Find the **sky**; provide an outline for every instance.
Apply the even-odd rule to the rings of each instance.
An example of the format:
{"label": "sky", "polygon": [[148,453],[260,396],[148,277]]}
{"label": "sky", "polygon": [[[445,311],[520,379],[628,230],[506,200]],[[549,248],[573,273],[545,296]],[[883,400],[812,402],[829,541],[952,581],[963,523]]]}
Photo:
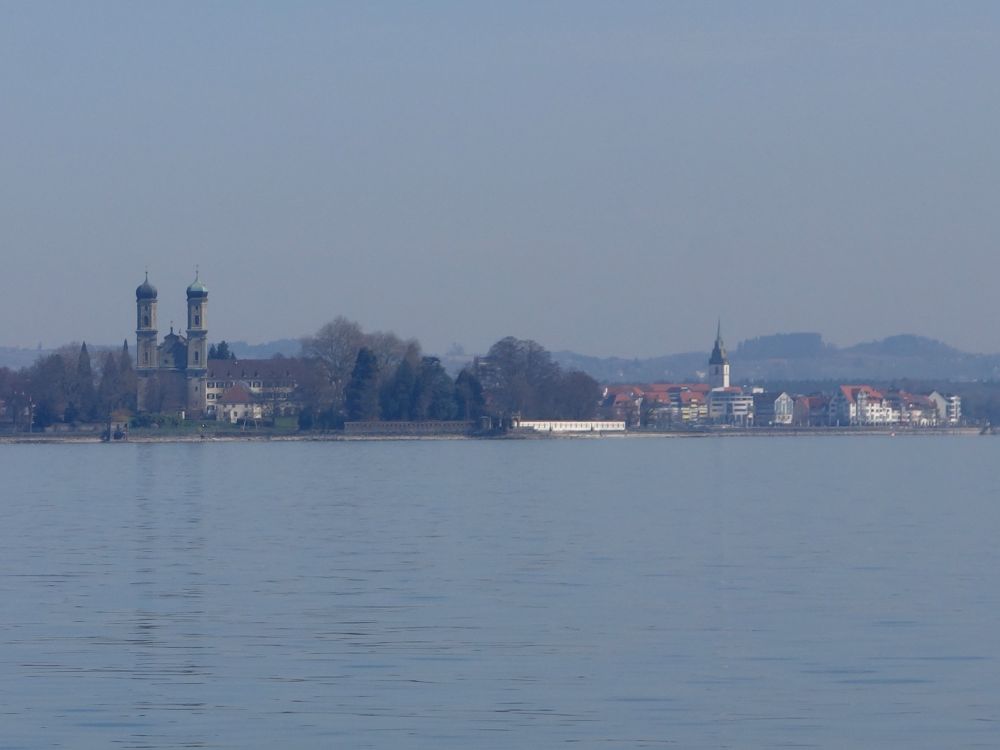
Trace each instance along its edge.
{"label": "sky", "polygon": [[904,332],[930,336],[970,351],[1000,352],[1000,327],[994,324],[1000,263],[1000,4],[992,2],[591,2],[297,2],[55,3],[34,1],[0,5],[0,346],[134,340],[134,291],[146,270],[159,291],[160,328],[184,321],[184,292],[197,267],[210,290],[209,339],[260,341],[306,334],[338,315],[422,341],[427,351],[444,351],[454,341],[474,353],[507,334],[590,355],[648,356],[710,348],[719,317],[727,343],[774,332],[817,331],[841,346]]}

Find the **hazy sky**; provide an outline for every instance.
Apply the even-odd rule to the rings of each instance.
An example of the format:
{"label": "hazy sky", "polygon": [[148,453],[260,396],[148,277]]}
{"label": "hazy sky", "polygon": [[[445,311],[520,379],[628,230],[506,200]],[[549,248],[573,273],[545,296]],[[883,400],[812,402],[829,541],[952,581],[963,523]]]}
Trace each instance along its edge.
{"label": "hazy sky", "polygon": [[0,345],[134,339],[134,291],[147,265],[160,293],[160,328],[184,319],[184,291],[199,263],[210,293],[210,338],[261,340],[307,333],[338,314],[422,340],[430,351],[456,341],[478,351],[504,335],[534,338],[549,348],[631,356],[710,348],[719,315],[728,341],[779,331],[815,330],[841,345],[906,331],[928,335],[971,350],[1000,352],[1000,327],[996,323],[1000,263],[1000,3],[884,2],[567,2],[230,3],[2,3],[0,16]]}

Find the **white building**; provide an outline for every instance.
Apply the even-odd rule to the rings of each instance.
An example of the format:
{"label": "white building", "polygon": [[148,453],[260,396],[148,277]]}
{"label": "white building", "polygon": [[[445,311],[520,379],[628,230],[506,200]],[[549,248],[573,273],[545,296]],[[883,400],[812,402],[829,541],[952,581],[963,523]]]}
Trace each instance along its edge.
{"label": "white building", "polygon": [[786,391],[779,394],[763,392],[753,393],[754,409],[754,424],[758,426],[783,425],[791,425],[793,420],[794,406],[794,400]]}
{"label": "white building", "polygon": [[833,426],[882,426],[898,424],[900,420],[900,413],[882,393],[867,385],[842,385],[830,401],[829,408],[829,424]]}
{"label": "white building", "polygon": [[625,421],[599,420],[582,420],[578,421],[562,420],[547,420],[541,421],[514,419],[513,428],[529,429],[537,432],[554,433],[588,433],[611,432],[624,432],[626,428]]}
{"label": "white building", "polygon": [[710,420],[716,423],[746,426],[753,422],[753,415],[754,399],[752,394],[744,394],[740,387],[726,387],[724,388],[715,388],[708,393],[708,415]]}
{"label": "white building", "polygon": [[939,424],[955,425],[960,424],[962,415],[961,404],[961,398],[953,394],[944,395],[934,390],[928,397],[934,404],[938,413]]}

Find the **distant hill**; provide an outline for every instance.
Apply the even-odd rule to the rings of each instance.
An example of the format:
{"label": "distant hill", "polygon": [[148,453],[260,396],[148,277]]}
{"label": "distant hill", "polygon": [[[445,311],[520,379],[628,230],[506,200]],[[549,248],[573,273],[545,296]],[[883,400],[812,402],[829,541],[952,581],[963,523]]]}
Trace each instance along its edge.
{"label": "distant hill", "polygon": [[285,338],[258,344],[250,344],[244,341],[227,341],[230,349],[238,359],[268,359],[278,354],[288,357],[294,357],[300,354],[301,347],[299,339]]}
{"label": "distant hill", "polygon": [[[910,334],[903,334],[841,348],[824,341],[821,334],[812,332],[793,332],[760,336],[740,342],[729,351],[734,383],[809,381],[884,381],[903,378],[961,381],[1000,379],[1000,356],[966,353],[937,340]],[[568,351],[553,352],[553,359],[565,368],[584,371],[603,383],[673,381],[697,381],[706,377],[708,350],[643,358],[595,357]],[[300,339],[285,338],[256,344],[239,341],[227,342],[238,358],[269,358],[275,355],[296,356],[300,353]],[[454,376],[473,358],[458,346],[439,356],[447,370]],[[20,350],[31,354],[28,364],[34,359],[34,350]]]}
{"label": "distant hill", "polygon": [[903,357],[939,358],[947,359],[967,356],[960,351],[942,342],[912,334],[902,334],[888,337],[883,340],[857,344],[842,350],[848,353],[878,356]]}
{"label": "distant hill", "polygon": [[[729,350],[733,382],[739,384],[814,381],[847,382],[885,382],[904,378],[928,380],[967,381],[1000,380],[1000,354],[975,354],[963,352],[940,341],[912,334],[903,334],[841,348],[824,341],[819,333],[781,333],[757,337],[740,342]],[[675,381],[699,381],[706,377],[708,350],[643,358],[595,357],[568,351],[553,352],[553,359],[565,368],[586,372],[602,383]],[[255,344],[239,341],[227,342],[237,358],[266,359],[278,354],[291,357],[300,354],[300,341],[292,337]],[[31,365],[38,356],[50,353],[54,349],[35,349],[16,347],[0,347],[0,367],[17,369]],[[447,370],[454,376],[474,357],[455,345],[440,357]],[[87,343],[93,353],[104,348]]]}
{"label": "distant hill", "polygon": [[[883,381],[906,378],[960,381],[1000,379],[1000,355],[965,353],[937,340],[910,334],[891,336],[885,339],[839,348],[822,340],[819,333],[790,333],[758,337],[739,343],[730,353],[733,383],[808,381]],[[709,352],[689,353],[642,359],[606,358],[592,357],[563,351],[552,354],[563,367],[583,370],[603,383],[700,380],[704,377]]]}

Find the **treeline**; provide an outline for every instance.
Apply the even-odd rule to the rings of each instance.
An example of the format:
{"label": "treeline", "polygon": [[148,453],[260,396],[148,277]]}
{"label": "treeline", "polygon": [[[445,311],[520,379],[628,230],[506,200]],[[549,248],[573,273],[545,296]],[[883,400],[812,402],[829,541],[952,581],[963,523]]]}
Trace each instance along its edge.
{"label": "treeline", "polygon": [[546,350],[535,342],[508,337],[496,343],[485,356],[468,364],[453,380],[437,357],[423,356],[419,342],[413,339],[405,340],[390,332],[364,332],[358,323],[339,317],[302,341],[302,356],[315,364],[308,382],[300,383],[300,428],[338,429],[347,421],[394,420],[451,420],[478,421],[483,415],[504,419],[517,415],[529,419],[589,419],[595,415],[601,390],[595,380],[582,372],[563,372]]}
{"label": "treeline", "polygon": [[[526,419],[593,419],[601,396],[597,381],[580,371],[564,371],[537,342],[507,337],[492,346],[486,356],[471,361],[453,379],[437,357],[424,355],[416,339],[403,339],[391,332],[365,332],[358,323],[339,316],[302,341],[301,355],[309,366],[302,367],[294,396],[300,408],[299,426],[303,429],[340,429],[346,421],[388,421],[457,420],[477,422],[486,415],[501,423],[517,415]],[[0,367],[0,411],[16,430],[43,429],[55,423],[104,422],[116,414],[125,419],[136,411],[137,379],[127,342],[120,351],[105,351],[92,358],[86,345],[70,345],[40,357],[30,366],[17,371]],[[211,359],[232,358],[230,347],[224,341],[212,346]],[[146,390],[147,403],[153,407],[163,400],[154,386]]]}
{"label": "treeline", "polygon": [[96,369],[85,343],[79,346],[69,345],[38,359],[30,366],[16,371],[0,367],[0,400],[4,401],[5,413],[15,429],[44,428],[56,423],[68,423],[106,421],[116,412],[134,412],[136,396],[136,377],[126,342],[120,352],[107,351],[98,356]]}

